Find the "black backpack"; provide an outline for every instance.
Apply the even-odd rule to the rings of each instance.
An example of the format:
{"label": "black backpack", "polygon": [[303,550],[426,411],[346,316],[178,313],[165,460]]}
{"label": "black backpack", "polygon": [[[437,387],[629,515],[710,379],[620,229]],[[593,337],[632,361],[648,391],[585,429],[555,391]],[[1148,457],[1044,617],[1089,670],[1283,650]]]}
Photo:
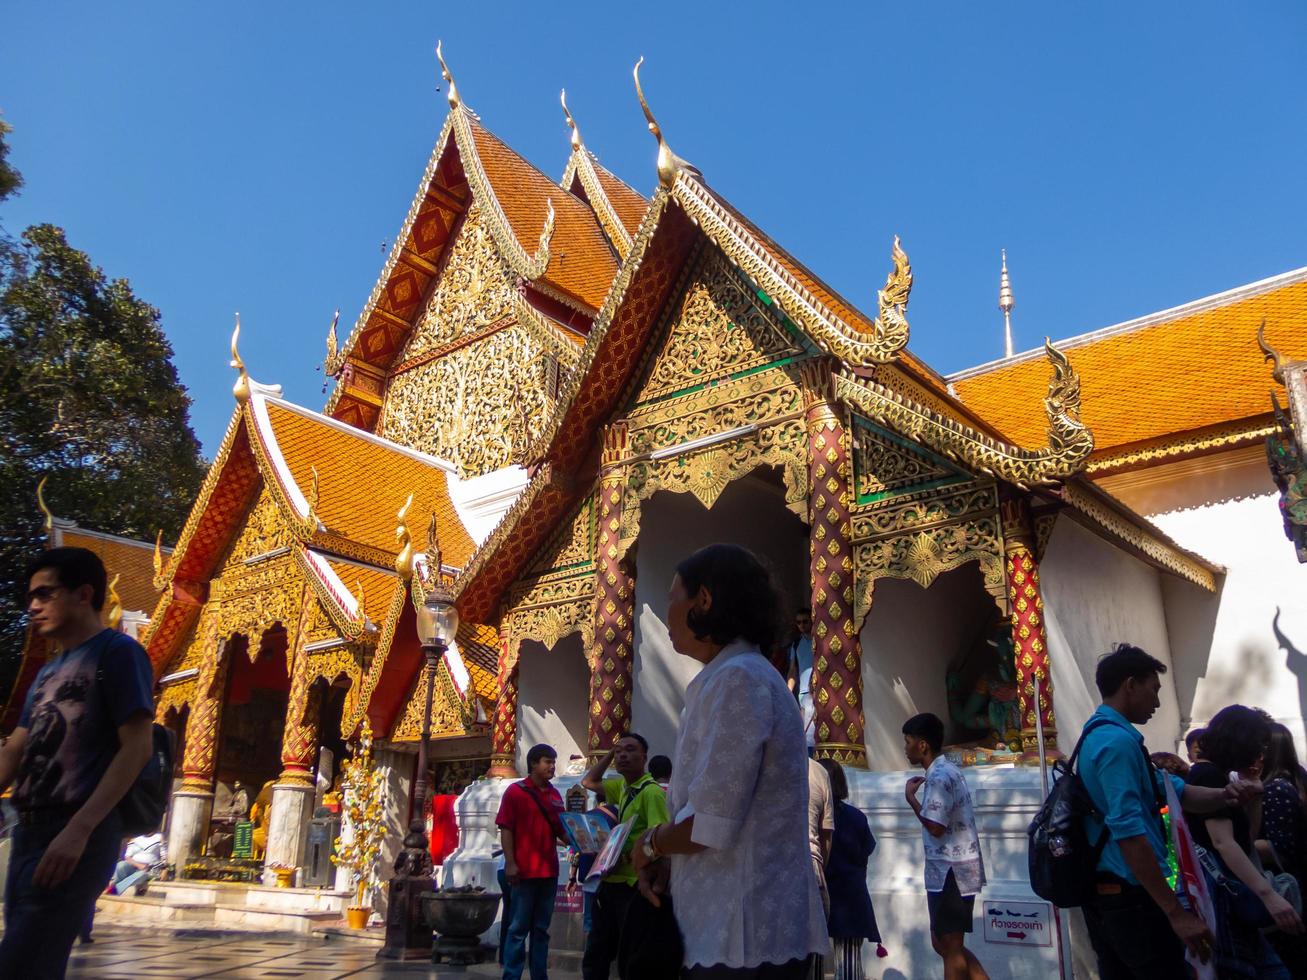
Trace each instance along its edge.
{"label": "black backpack", "polygon": [[1107,719],[1090,719],[1083,730],[1070,759],[1056,761],[1052,768],[1053,786],[1028,829],[1029,843],[1028,860],[1031,888],[1038,896],[1062,908],[1079,907],[1089,896],[1094,886],[1097,864],[1109,834],[1106,824],[1096,842],[1090,843],[1085,830],[1085,818],[1091,815],[1101,819],[1074,765],[1086,735]]}
{"label": "black backpack", "polygon": [[[176,741],[174,733],[156,722],[152,727],[151,754],[145,765],[117,806],[117,810],[122,819],[122,833],[124,837],[136,837],[157,832],[160,828],[170,799],[176,752]],[[97,669],[97,682],[103,690],[103,665]],[[101,657],[108,646],[107,641],[100,648]]]}

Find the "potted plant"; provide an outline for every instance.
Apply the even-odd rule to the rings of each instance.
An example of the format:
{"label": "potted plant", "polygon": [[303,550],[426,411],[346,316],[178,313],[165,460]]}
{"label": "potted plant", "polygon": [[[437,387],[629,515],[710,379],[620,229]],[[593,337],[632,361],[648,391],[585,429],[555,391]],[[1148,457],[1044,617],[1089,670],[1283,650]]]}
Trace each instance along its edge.
{"label": "potted plant", "polygon": [[332,858],[334,863],[349,870],[355,889],[354,903],[345,910],[349,928],[364,929],[373,908],[364,898],[377,883],[377,864],[385,834],[384,811],[385,773],[375,767],[372,750],[373,739],[369,724],[365,720],[356,752],[342,767],[342,808],[345,818],[341,834],[336,843],[336,853]]}

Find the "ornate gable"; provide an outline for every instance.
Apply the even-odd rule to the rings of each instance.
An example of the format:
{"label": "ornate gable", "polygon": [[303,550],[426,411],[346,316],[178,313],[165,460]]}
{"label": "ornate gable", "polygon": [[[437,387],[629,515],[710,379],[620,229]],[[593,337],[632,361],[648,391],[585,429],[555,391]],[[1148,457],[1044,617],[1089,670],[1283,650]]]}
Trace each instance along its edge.
{"label": "ornate gable", "polygon": [[695,390],[707,384],[729,380],[807,352],[798,332],[768,309],[762,294],[725,260],[717,248],[703,248],[693,273],[635,399],[638,406]]}

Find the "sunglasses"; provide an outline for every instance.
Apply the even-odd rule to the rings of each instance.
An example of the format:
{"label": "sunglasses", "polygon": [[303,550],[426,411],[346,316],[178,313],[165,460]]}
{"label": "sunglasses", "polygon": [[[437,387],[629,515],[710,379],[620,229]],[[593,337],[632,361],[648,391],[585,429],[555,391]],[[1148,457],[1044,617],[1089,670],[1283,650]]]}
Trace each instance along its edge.
{"label": "sunglasses", "polygon": [[62,586],[42,586],[29,590],[26,594],[27,603],[37,602],[42,604],[47,603],[53,599],[57,593],[64,590]]}

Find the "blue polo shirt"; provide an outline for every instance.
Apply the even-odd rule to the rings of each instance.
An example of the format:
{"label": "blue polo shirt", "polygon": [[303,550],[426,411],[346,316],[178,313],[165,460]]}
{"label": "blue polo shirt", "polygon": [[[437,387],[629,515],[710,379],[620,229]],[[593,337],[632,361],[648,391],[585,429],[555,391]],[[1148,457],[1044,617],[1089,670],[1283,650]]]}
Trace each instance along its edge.
{"label": "blue polo shirt", "polygon": [[[1107,705],[1100,705],[1088,722],[1103,719],[1084,737],[1076,767],[1096,810],[1105,816],[1109,834],[1098,863],[1098,871],[1110,873],[1131,884],[1139,884],[1123,858],[1117,841],[1142,835],[1148,839],[1164,874],[1168,872],[1168,848],[1157,812],[1157,793],[1165,794],[1164,785],[1153,781],[1155,777],[1164,775],[1151,767],[1145,760],[1143,735],[1120,713]],[[1086,832],[1091,845],[1098,841],[1104,822],[1091,816],[1086,819]],[[1172,775],[1172,782],[1178,797],[1184,792],[1185,782]]]}

